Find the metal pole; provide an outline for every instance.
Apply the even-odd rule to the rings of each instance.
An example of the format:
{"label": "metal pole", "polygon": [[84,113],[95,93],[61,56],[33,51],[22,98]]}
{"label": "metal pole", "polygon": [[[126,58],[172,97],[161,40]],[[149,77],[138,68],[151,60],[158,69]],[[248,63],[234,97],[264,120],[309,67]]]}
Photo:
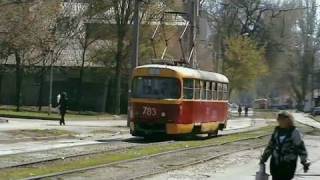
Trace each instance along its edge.
{"label": "metal pole", "polygon": [[311,100],[311,108],[314,108],[315,106],[314,91],[314,86],[315,88],[314,83],[314,63],[315,59],[314,55],[315,57],[315,52],[313,46],[312,47],[312,60],[311,64],[312,62],[311,77],[311,97],[312,95]]}
{"label": "metal pole", "polygon": [[139,14],[140,0],[135,0],[134,20],[133,35],[134,39],[133,44],[133,51],[132,55],[131,66],[132,70],[137,66],[138,66],[139,51],[139,47],[140,31],[140,18]]}
{"label": "metal pole", "polygon": [[51,60],[50,73],[50,80],[49,95],[49,108],[48,112],[49,116],[51,114],[52,106],[52,97],[53,81],[53,52],[51,52],[50,56]]}
{"label": "metal pole", "polygon": [[142,0],[135,0],[134,15],[133,34],[133,41],[132,48],[131,67],[129,75],[130,75],[129,81],[128,84],[128,104],[127,123],[128,128],[130,125],[130,114],[131,110],[130,99],[132,95],[132,83],[133,71],[135,68],[139,63],[139,48],[140,30],[140,18],[139,13],[140,1]]}
{"label": "metal pole", "polygon": [[[199,0],[189,0],[189,14],[190,28],[190,45],[189,50],[190,54],[192,57],[191,59],[192,63],[192,67],[197,68],[195,67],[197,63],[196,60],[196,51],[197,53],[196,47],[196,43],[197,25],[199,5]],[[193,54],[190,53],[193,52]]]}

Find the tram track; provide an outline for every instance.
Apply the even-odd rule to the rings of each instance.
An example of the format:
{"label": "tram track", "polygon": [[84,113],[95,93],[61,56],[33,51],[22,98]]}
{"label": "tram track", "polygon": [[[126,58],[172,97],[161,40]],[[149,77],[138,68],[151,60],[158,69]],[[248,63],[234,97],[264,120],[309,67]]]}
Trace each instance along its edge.
{"label": "tram track", "polygon": [[[164,168],[157,171],[149,171],[148,173],[144,173],[139,175],[129,177],[124,179],[131,180],[135,179],[139,179],[171,171],[202,163],[231,154],[236,152],[249,150],[256,149],[260,148],[266,145],[266,142],[261,143],[262,139],[267,139],[270,135],[263,135],[252,138],[243,139],[238,141],[222,143],[219,145],[208,145],[204,146],[187,148],[159,153],[147,156],[145,156],[128,160],[111,163],[79,169],[50,174],[39,176],[27,178],[25,180],[51,179],[62,179],[66,176],[70,175],[79,174],[100,169],[111,167],[120,167],[125,166],[124,164],[147,160],[154,158],[159,158],[163,156],[174,156],[181,153],[191,151],[196,152],[200,150],[208,149],[218,147],[222,148],[217,153],[211,156],[208,156],[204,158],[200,158],[193,161],[187,163],[183,163],[176,165],[167,165],[163,166]],[[253,140],[261,139],[259,143],[253,144],[248,143],[248,145],[244,147],[235,149],[227,150],[223,150],[225,145],[231,145],[243,142],[249,142]],[[118,178],[123,180],[123,178]]]}
{"label": "tram track", "polygon": [[[41,179],[76,179],[82,177],[86,177],[93,174],[99,174],[104,175],[103,178],[106,179],[110,178],[117,179],[141,179],[168,172],[213,160],[225,156],[238,152],[243,151],[258,149],[263,147],[267,144],[270,134],[264,134],[258,136],[234,141],[217,144],[207,145],[196,147],[188,147],[181,149],[159,153],[132,159],[110,163],[78,169],[39,176],[27,178],[28,180]],[[115,172],[109,177],[106,176],[105,172]],[[303,132],[308,133],[315,131],[313,129],[309,129]],[[195,156],[199,154],[199,158],[194,158],[191,156]],[[167,159],[170,162],[160,162]],[[153,168],[154,164],[158,164],[159,165]],[[135,171],[131,171],[136,168],[138,169]],[[182,160],[183,162],[176,164]],[[141,172],[142,172],[138,174],[135,172]]]}
{"label": "tram track", "polygon": [[[52,149],[50,150],[21,153],[10,155],[0,156],[0,162],[2,162],[0,166],[0,171],[6,169],[23,167],[45,163],[48,163],[60,160],[66,160],[75,158],[79,158],[89,156],[96,155],[113,151],[119,151],[137,147],[161,145],[169,144],[173,144],[179,142],[167,138],[146,140],[142,138],[130,137],[131,138],[124,137],[126,138],[116,138],[101,140],[96,140],[103,143],[99,144],[81,145],[71,147],[59,148]],[[237,130],[230,130],[224,131],[222,136],[245,132],[249,132],[259,128],[260,127],[253,127],[249,128],[241,128]],[[24,162],[15,162],[15,159],[19,159],[20,155]],[[206,138],[200,137],[198,140],[204,139]],[[15,158],[13,159],[9,157]]]}
{"label": "tram track", "polygon": [[[125,139],[112,139],[112,141],[104,143],[99,144],[81,145],[70,147],[62,148],[58,148],[51,150],[31,152],[25,153],[21,153],[10,155],[0,156],[0,161],[2,157],[13,156],[25,155],[27,156],[31,154],[47,154],[51,152],[49,151],[55,151],[51,154],[55,154],[58,151],[63,151],[67,152],[76,148],[86,149],[94,146],[94,149],[104,148],[107,145],[112,147],[110,147],[104,150],[99,150],[91,152],[80,152],[78,155],[77,153],[61,156],[63,155],[56,155],[55,157],[42,160],[33,160],[28,162],[18,163],[13,165],[9,165],[0,167],[0,171],[6,169],[15,168],[34,165],[38,164],[51,162],[59,160],[69,159],[88,156],[93,155],[114,151],[118,151],[136,147],[147,146],[158,145],[174,143],[172,142],[174,141],[151,142],[143,144],[142,144],[138,142],[137,141],[142,141],[142,139],[137,138],[137,140],[135,144],[135,140],[131,140],[136,138],[127,138],[129,139],[123,138]],[[125,141],[129,140],[134,141],[132,142],[127,142]],[[115,145],[115,148],[111,148],[113,147],[111,145]]]}

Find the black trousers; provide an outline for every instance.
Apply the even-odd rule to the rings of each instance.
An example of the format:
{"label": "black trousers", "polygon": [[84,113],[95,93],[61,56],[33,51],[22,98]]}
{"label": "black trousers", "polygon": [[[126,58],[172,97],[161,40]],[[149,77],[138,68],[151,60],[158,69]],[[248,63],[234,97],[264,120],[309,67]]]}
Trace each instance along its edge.
{"label": "black trousers", "polygon": [[294,173],[295,175],[297,161],[285,162],[281,162],[280,164],[276,164],[274,159],[271,159],[271,166],[270,166],[272,178],[274,180],[292,180],[294,177]]}
{"label": "black trousers", "polygon": [[65,125],[65,113],[60,113],[61,117],[60,120],[59,124],[60,122],[60,125]]}
{"label": "black trousers", "polygon": [[276,177],[272,176],[272,180],[292,180],[292,178],[280,177]]}

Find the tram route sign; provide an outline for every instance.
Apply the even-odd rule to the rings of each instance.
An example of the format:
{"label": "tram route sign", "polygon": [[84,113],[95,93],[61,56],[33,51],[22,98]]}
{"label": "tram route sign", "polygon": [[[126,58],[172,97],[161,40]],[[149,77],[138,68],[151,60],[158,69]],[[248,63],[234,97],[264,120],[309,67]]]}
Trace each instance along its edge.
{"label": "tram route sign", "polygon": [[158,68],[152,68],[149,70],[149,74],[152,75],[160,75],[161,70]]}
{"label": "tram route sign", "polygon": [[143,106],[143,113],[142,111],[143,116],[157,116],[157,109],[153,107],[147,106]]}

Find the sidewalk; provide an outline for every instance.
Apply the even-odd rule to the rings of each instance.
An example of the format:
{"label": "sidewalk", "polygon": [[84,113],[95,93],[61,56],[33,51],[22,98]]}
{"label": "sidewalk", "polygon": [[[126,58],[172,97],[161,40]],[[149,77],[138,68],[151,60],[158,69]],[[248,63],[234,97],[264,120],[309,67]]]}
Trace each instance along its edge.
{"label": "sidewalk", "polygon": [[320,129],[320,123],[309,117],[308,116],[307,114],[299,113],[293,113],[293,114],[295,121],[297,121],[301,123],[315,128]]}
{"label": "sidewalk", "polygon": [[310,170],[307,172],[309,173],[304,173],[302,168],[301,165],[297,172],[295,180],[320,180],[320,144],[319,137],[315,137],[311,143],[313,144],[308,143],[307,147],[310,159],[312,164],[311,163]]}

